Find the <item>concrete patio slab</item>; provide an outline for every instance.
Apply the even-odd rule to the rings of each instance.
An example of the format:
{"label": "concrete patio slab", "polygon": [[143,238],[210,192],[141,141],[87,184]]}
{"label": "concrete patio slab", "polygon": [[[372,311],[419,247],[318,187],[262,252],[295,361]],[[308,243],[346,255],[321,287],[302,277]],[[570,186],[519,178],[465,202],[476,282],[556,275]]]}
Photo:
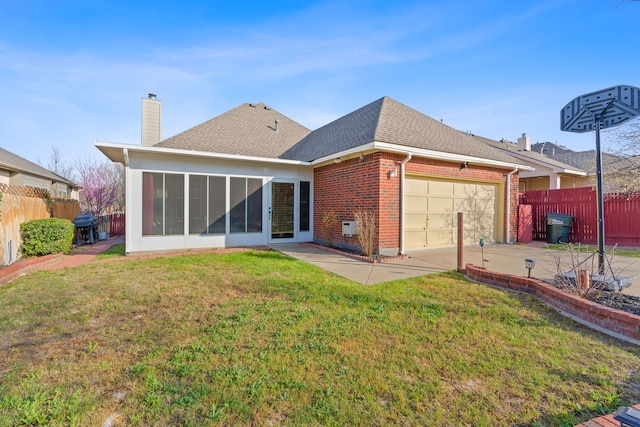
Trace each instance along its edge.
{"label": "concrete patio slab", "polygon": [[[374,264],[361,261],[327,251],[321,248],[294,243],[272,245],[271,248],[294,258],[302,260],[339,275],[362,284],[374,284],[394,280],[410,278],[428,274],[454,270],[457,266],[457,248],[435,249],[409,253],[409,258]],[[558,273],[558,265],[567,270],[571,269],[572,263],[569,251],[544,249],[538,241],[531,244],[519,244],[511,245],[501,244],[485,245],[484,250],[485,267],[489,270],[526,277],[525,258],[532,258],[537,261],[532,273],[533,278],[550,281]],[[615,256],[612,261],[614,273],[632,278],[633,284],[621,292],[631,295],[640,296],[640,259]],[[479,245],[465,247],[463,253],[463,262],[483,266],[483,251]],[[584,265],[584,269],[597,269],[597,260],[594,256],[593,262],[590,261]],[[579,260],[584,260],[588,255],[580,254]]]}

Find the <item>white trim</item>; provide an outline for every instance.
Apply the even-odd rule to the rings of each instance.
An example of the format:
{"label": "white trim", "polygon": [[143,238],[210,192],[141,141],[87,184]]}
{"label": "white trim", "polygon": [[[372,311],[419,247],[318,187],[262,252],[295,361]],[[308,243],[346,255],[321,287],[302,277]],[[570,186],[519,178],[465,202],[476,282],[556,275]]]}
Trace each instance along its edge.
{"label": "white trim", "polygon": [[400,201],[401,207],[400,220],[401,224],[400,229],[400,254],[403,255],[405,254],[405,240],[404,236],[405,232],[405,172],[405,165],[412,159],[412,154],[408,153],[406,158],[401,162],[401,188]]}
{"label": "white trim", "polygon": [[581,170],[576,170],[564,168],[545,161],[541,159],[537,159],[526,156],[516,152],[511,153],[511,155],[517,158],[533,163],[537,163],[543,166],[549,168],[555,173],[562,173],[580,176],[585,176],[588,174]]}
{"label": "white trim", "polygon": [[417,157],[424,157],[454,162],[466,162],[474,164],[493,166],[512,169],[517,168],[524,170],[534,171],[536,169],[528,165],[499,161],[477,157],[437,151],[411,147],[381,142],[374,141],[369,143],[320,158],[311,162],[311,166],[330,161],[333,161],[338,158],[345,157],[366,151],[374,151],[378,150],[406,155],[410,154]]}
{"label": "white trim", "polygon": [[[506,184],[506,206],[507,204],[506,218],[507,222],[506,227],[506,239],[503,237],[503,241],[508,244],[512,243],[510,235],[511,231],[511,223],[510,225],[511,219],[511,177],[514,173],[519,172],[517,166],[515,169],[507,174]],[[516,238],[517,241],[517,235]]]}
{"label": "white trim", "polygon": [[308,166],[312,163],[302,161],[260,157],[229,154],[201,151],[150,146],[150,147],[135,145],[105,142],[95,141],[94,146],[100,150],[104,154],[113,161],[122,163],[125,159],[114,155],[110,156],[108,152],[114,149],[132,152],[136,152],[160,154],[180,155],[192,157],[221,159],[226,160],[233,160],[276,164]]}

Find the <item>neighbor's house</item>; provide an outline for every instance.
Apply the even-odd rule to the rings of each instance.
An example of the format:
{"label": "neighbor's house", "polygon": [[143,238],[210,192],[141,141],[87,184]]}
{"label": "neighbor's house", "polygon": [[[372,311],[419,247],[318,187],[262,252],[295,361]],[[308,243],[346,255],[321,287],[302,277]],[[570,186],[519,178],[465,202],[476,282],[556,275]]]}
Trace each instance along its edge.
{"label": "neighbor's house", "polygon": [[566,163],[542,154],[532,149],[531,141],[529,137],[524,134],[514,143],[503,139],[499,141],[489,140],[481,138],[486,143],[508,153],[520,161],[532,167],[534,170],[520,172],[519,188],[521,192],[532,190],[547,190],[584,187],[591,187],[593,184],[593,180],[586,171],[574,165]]}
{"label": "neighbor's house", "polygon": [[0,147],[0,184],[11,186],[31,187],[48,191],[52,198],[71,199],[78,200],[78,186],[69,180],[56,174],[37,164],[23,158]]}
{"label": "neighbor's house", "polygon": [[437,121],[388,97],[381,98],[318,129],[313,132],[264,104],[244,104],[221,115],[165,140],[161,140],[161,103],[153,97],[143,99],[143,145],[96,142],[96,147],[113,161],[123,163],[126,171],[126,248],[127,252],[272,244],[283,242],[326,242],[328,235],[321,218],[329,212],[334,212],[340,221],[332,230],[337,236],[335,245],[356,247],[358,243],[350,226],[357,211],[374,212],[378,218],[378,252],[389,255],[424,249],[455,246],[457,239],[457,211],[465,214],[465,244],[476,244],[482,236],[487,242],[512,242],[516,239],[519,172],[533,169],[511,155]]}
{"label": "neighbor's house", "polygon": [[[615,192],[638,191],[638,183],[632,178],[637,174],[638,168],[638,158],[626,157],[602,152],[603,189],[605,193]],[[596,165],[596,150],[579,151],[575,151],[563,146],[549,142],[532,144],[532,151],[539,153],[548,158],[571,165],[575,168],[586,171],[586,177],[584,186],[595,186],[597,170]]]}
{"label": "neighbor's house", "polygon": [[70,181],[42,167],[4,149],[0,148],[0,265],[8,265],[19,259],[21,241],[20,224],[36,219],[49,218],[55,209],[55,205],[51,205],[44,200],[55,197],[68,199],[72,198],[78,200],[78,188]]}

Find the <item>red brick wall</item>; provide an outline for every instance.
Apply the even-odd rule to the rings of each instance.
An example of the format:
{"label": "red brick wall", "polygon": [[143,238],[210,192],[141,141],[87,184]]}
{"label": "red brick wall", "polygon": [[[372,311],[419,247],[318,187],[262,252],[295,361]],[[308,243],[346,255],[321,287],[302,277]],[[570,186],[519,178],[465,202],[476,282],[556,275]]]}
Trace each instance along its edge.
{"label": "red brick wall", "polygon": [[[354,213],[359,210],[373,211],[377,214],[379,225],[379,249],[400,249],[400,217],[401,207],[400,192],[401,188],[400,163],[407,157],[403,155],[379,152],[359,158],[355,158],[319,167],[314,170],[314,239],[326,240],[322,222],[323,215],[329,211],[335,211],[339,221],[335,229],[336,242],[359,246],[356,238],[344,238],[341,233],[341,220],[354,220]],[[470,165],[460,170],[460,163],[414,157],[406,166],[405,172],[427,176],[501,183],[506,183],[506,175],[510,170]],[[518,177],[515,173],[511,178],[511,237],[515,240],[517,229]],[[397,168],[397,175],[391,178],[388,173]],[[506,208],[504,221],[506,225]]]}
{"label": "red brick wall", "polygon": [[338,219],[334,233],[337,242],[358,246],[356,238],[346,238],[341,235],[341,221],[354,220],[354,213],[358,211],[372,211],[379,215],[380,200],[378,196],[380,192],[379,176],[380,172],[380,152],[372,155],[366,155],[362,160],[358,158],[350,159],[320,167],[314,170],[314,238],[326,240],[326,234],[321,220],[326,212],[333,211]]}

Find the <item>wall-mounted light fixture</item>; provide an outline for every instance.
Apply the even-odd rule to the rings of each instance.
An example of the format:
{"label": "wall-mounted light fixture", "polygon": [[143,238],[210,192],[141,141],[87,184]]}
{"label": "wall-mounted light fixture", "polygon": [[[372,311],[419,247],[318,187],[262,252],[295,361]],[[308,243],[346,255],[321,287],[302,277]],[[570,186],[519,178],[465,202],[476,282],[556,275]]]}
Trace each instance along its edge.
{"label": "wall-mounted light fixture", "polygon": [[397,168],[395,168],[388,171],[388,178],[392,178],[397,176],[398,172]]}
{"label": "wall-mounted light fixture", "polygon": [[334,159],[334,163],[338,164],[338,163],[342,162],[341,161],[340,157],[338,157]]}
{"label": "wall-mounted light fixture", "polygon": [[468,162],[463,162],[462,164],[461,162],[460,168],[461,170],[467,168],[468,164]]}

